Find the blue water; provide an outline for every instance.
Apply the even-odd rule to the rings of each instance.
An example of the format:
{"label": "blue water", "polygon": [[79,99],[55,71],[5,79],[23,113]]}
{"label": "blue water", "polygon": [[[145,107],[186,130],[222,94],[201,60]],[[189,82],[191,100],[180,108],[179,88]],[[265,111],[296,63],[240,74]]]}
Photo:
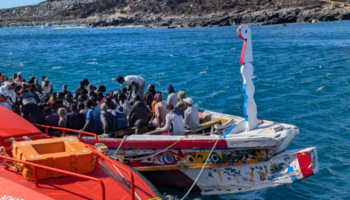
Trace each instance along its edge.
{"label": "blue water", "polygon": [[[25,78],[47,76],[52,82],[56,91],[60,90],[62,84],[68,84],[68,90],[75,91],[80,80],[86,77],[95,85],[104,84],[109,90],[118,90],[121,86],[114,80],[117,75],[135,74],[143,76],[148,83],[154,83],[157,90],[165,92],[167,84],[172,83],[177,91],[183,90],[194,99],[199,107],[221,112],[242,116],[243,95],[241,91],[241,81],[239,58],[242,44],[236,33],[237,26],[228,27],[183,29],[154,29],[132,28],[97,29],[66,29],[60,30],[53,27],[41,29],[37,27],[27,28],[8,28],[0,29],[0,71],[9,76],[13,73],[22,71]],[[300,128],[301,134],[290,144],[289,149],[303,148],[313,146],[318,148],[320,170],[318,174],[296,184],[261,191],[237,194],[202,197],[194,194],[188,199],[348,199],[350,195],[349,189],[350,163],[349,155],[350,143],[349,131],[350,127],[350,72],[350,22],[342,21],[338,23],[304,24],[289,24],[285,27],[277,25],[251,27],[253,33],[255,98],[258,108],[258,118],[294,124]],[[170,192],[170,199],[182,198],[183,193]]]}

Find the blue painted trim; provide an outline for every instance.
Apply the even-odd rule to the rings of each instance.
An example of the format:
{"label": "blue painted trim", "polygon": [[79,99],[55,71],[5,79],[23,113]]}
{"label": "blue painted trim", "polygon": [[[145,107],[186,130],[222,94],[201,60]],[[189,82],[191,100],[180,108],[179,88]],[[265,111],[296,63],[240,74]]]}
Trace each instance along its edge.
{"label": "blue painted trim", "polygon": [[246,84],[243,84],[242,89],[242,91],[244,95],[245,100],[244,103],[243,108],[243,112],[245,119],[246,122],[248,122],[247,107],[248,97],[246,93]]}
{"label": "blue painted trim", "polygon": [[233,125],[223,134],[222,139],[224,139],[231,131],[236,125],[235,123],[234,125]]}

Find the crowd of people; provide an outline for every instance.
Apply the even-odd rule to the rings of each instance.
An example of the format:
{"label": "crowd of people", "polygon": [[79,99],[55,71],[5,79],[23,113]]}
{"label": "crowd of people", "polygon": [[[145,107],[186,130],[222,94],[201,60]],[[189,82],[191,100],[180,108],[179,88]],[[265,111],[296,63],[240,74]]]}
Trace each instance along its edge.
{"label": "crowd of people", "polygon": [[[166,99],[163,99],[162,92],[156,91],[153,84],[148,85],[147,90],[144,92],[146,83],[142,77],[133,75],[125,76],[117,76],[116,79],[121,85],[125,83],[127,87],[123,87],[117,91],[110,91],[109,93],[104,85],[100,85],[96,87],[86,78],[80,81],[80,84],[74,92],[68,90],[67,85],[63,85],[61,91],[55,92],[53,86],[47,77],[41,76],[41,84],[36,77],[30,77],[28,81],[24,79],[21,72],[12,75],[14,77],[7,77],[0,72],[0,106],[12,110],[27,120],[32,123],[92,132],[105,137],[112,135],[121,130],[134,130],[136,134],[142,134],[155,129],[164,134],[177,135],[184,135],[186,129],[194,130],[199,128],[199,119],[198,110],[193,104],[193,98],[186,98],[185,91],[179,91],[177,95],[174,88],[170,83],[167,88],[168,95]],[[49,133],[53,135],[61,135],[59,131]]]}

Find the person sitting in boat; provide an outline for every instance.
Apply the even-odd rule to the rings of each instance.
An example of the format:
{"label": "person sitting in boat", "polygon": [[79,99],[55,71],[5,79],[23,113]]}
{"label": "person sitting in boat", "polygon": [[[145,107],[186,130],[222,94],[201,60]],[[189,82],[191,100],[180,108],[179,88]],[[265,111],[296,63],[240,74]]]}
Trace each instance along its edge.
{"label": "person sitting in boat", "polygon": [[53,87],[49,80],[47,79],[49,78],[45,78],[44,82],[44,86],[42,86],[42,90],[43,96],[49,95],[50,97],[53,92]]}
{"label": "person sitting in boat", "polygon": [[[81,113],[84,117],[85,119],[88,110],[85,108],[85,104],[81,102],[79,102],[78,105],[78,111],[80,115]],[[85,125],[85,120],[84,123]]]}
{"label": "person sitting in boat", "polygon": [[[67,128],[73,129],[75,130],[79,130],[83,128],[85,124],[85,118],[84,114],[79,113],[78,106],[76,103],[72,103],[70,106],[71,113],[70,111],[67,116]],[[83,103],[82,105],[84,105]]]}
{"label": "person sitting in boat", "polygon": [[147,88],[147,90],[144,95],[145,99],[147,96],[148,95],[152,95],[154,97],[156,93],[154,84],[149,84]]}
{"label": "person sitting in boat", "polygon": [[142,134],[147,132],[148,130],[149,118],[148,114],[148,110],[145,104],[142,100],[142,99],[138,94],[134,99],[134,105],[132,106],[128,116],[128,123],[130,127],[133,126],[137,127],[136,128],[135,133],[138,134]]}
{"label": "person sitting in boat", "polygon": [[170,83],[167,88],[167,90],[169,94],[167,98],[167,105],[173,105],[175,108],[176,106],[178,102],[178,101],[174,88]]}
{"label": "person sitting in boat", "polygon": [[102,127],[100,118],[100,114],[98,110],[94,106],[95,104],[93,100],[90,99],[86,101],[85,105],[88,110],[86,116],[85,124],[82,130],[85,131],[92,132],[97,134],[101,134],[102,130]]}
{"label": "person sitting in boat", "polygon": [[118,106],[116,109],[111,111],[112,115],[113,113],[114,119],[113,117],[114,130],[117,131],[123,130],[127,129],[127,122],[128,124],[127,118],[124,112],[123,113],[123,108],[122,106]]}
{"label": "person sitting in boat", "polygon": [[119,104],[123,109],[123,114],[124,112],[125,116],[129,116],[128,115],[131,109],[131,105],[129,103],[126,98],[127,98],[125,93],[119,93],[118,96]]}
{"label": "person sitting in boat", "polygon": [[17,75],[17,79],[16,77],[15,82],[20,83],[24,82],[24,80],[22,76],[22,72],[18,72]]}
{"label": "person sitting in boat", "polygon": [[184,119],[185,126],[187,129],[194,130],[198,128],[199,126],[199,117],[198,110],[196,106],[193,106],[193,99],[189,97],[183,100],[187,105],[187,109],[185,110]]}
{"label": "person sitting in boat", "polygon": [[64,98],[65,102],[64,100],[64,106],[68,109],[66,110],[71,111],[70,108],[70,106],[73,102],[73,95],[71,93],[67,93]]}
{"label": "person sitting in boat", "polygon": [[187,98],[186,97],[186,95],[184,91],[179,91],[177,96],[178,102],[175,107],[179,112],[180,110],[180,112],[182,116],[183,117],[184,117],[184,113],[186,109],[187,108],[185,102],[184,104],[183,99]]}
{"label": "person sitting in boat", "polygon": [[135,88],[135,95],[141,96],[140,97],[142,100],[144,97],[145,80],[142,77],[134,75],[130,75],[123,77],[124,76],[119,76],[116,78],[119,83],[121,84],[125,83],[129,86],[134,86]]}
{"label": "person sitting in boat", "polygon": [[157,103],[155,105],[155,117],[157,121],[157,127],[159,128],[164,127],[164,126],[166,122],[167,109],[166,111],[167,104],[164,101],[163,103],[162,93],[156,93],[154,99]]}
{"label": "person sitting in boat", "polygon": [[43,113],[45,118],[44,120],[44,124],[49,126],[53,126],[57,127],[58,126],[59,116],[57,114],[53,113],[52,112],[51,108],[47,106],[45,108],[44,106]]}
{"label": "person sitting in boat", "polygon": [[59,108],[57,112],[59,117],[58,126],[59,127],[66,128],[67,126],[67,117],[68,113],[66,109],[67,108],[60,107],[62,108]]}
{"label": "person sitting in boat", "polygon": [[14,82],[5,82],[3,86],[0,87],[0,96],[1,94],[0,101],[0,105],[9,109],[12,110],[12,106],[17,102],[17,95],[14,90],[17,86],[18,85]]}
{"label": "person sitting in boat", "polygon": [[166,116],[166,123],[164,127],[159,129],[158,130],[162,132],[167,131],[168,131],[169,135],[184,135],[185,133],[185,127],[182,116],[179,110],[175,109],[177,108],[174,109],[173,105],[167,105],[168,114]]}
{"label": "person sitting in boat", "polygon": [[114,115],[113,117],[112,113],[108,112],[108,107],[106,103],[102,103],[101,106],[101,114],[100,114],[102,125],[102,129],[104,134],[109,134],[114,132],[114,125],[113,121]]}

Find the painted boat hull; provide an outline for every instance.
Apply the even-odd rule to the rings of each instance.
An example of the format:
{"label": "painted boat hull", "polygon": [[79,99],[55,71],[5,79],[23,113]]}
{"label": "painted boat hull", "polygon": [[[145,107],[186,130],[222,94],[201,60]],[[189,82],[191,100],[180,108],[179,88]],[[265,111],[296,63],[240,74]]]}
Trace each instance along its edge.
{"label": "painted boat hull", "polygon": [[[238,193],[264,189],[275,187],[282,185],[291,184],[302,180],[317,173],[318,171],[318,163],[317,150],[314,146],[303,150],[291,150],[283,152],[273,157],[268,161],[267,161],[236,166],[227,166],[223,167],[219,166],[215,167],[205,167],[196,184],[192,191],[204,195],[212,195]],[[201,168],[196,169],[167,170],[161,171],[145,171],[141,173],[155,185],[179,189],[185,191],[189,189],[200,172]]]}

